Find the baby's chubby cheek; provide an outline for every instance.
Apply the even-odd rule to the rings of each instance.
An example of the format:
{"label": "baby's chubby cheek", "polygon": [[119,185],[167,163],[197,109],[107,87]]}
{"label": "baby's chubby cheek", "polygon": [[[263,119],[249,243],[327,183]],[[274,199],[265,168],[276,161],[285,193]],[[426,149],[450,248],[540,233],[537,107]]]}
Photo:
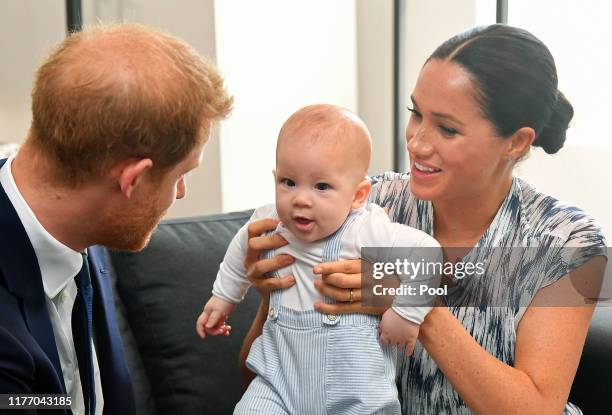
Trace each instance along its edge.
{"label": "baby's chubby cheek", "polygon": [[333,217],[331,218],[327,218],[317,221],[317,225],[316,229],[320,239],[327,237],[331,235],[339,229],[343,224],[346,217]]}
{"label": "baby's chubby cheek", "polygon": [[284,225],[289,225],[289,224],[291,218],[289,212],[281,206],[277,204],[276,208],[279,218]]}

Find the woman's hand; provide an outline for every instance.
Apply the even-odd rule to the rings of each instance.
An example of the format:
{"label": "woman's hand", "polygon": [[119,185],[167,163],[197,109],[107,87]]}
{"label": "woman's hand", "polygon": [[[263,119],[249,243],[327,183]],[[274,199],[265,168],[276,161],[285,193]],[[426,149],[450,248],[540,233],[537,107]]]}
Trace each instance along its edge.
{"label": "woman's hand", "polygon": [[242,382],[246,388],[255,375],[245,364],[253,341],[261,334],[268,312],[270,294],[271,290],[289,288],[295,284],[295,278],[290,275],[279,278],[271,278],[265,274],[287,266],[294,262],[294,258],[288,255],[278,255],[269,259],[261,259],[262,251],[278,248],[287,245],[287,241],[279,235],[262,235],[266,232],[276,229],[280,220],[269,218],[252,221],[248,227],[248,248],[245,263],[245,267],[249,281],[260,294],[262,299],[254,320],[244,339],[240,352],[239,361]]}
{"label": "woman's hand", "polygon": [[273,230],[277,227],[279,220],[270,218],[265,218],[250,223],[248,227],[248,249],[245,264],[248,279],[253,286],[260,294],[265,299],[269,298],[271,290],[289,288],[295,284],[295,278],[291,275],[284,276],[281,278],[271,278],[266,274],[292,264],[294,260],[292,256],[282,254],[269,259],[261,259],[262,252],[266,250],[278,248],[287,245],[288,242],[278,234],[270,235],[263,235],[265,232]]}
{"label": "woman's hand", "polygon": [[346,313],[355,312],[367,314],[382,314],[388,307],[363,306],[361,303],[362,296],[361,283],[361,259],[345,260],[335,262],[323,263],[315,266],[313,270],[315,274],[321,275],[321,280],[314,280],[315,287],[320,291],[322,295],[329,297],[337,301],[337,304],[329,304],[318,302],[314,304],[315,309],[323,313]]}

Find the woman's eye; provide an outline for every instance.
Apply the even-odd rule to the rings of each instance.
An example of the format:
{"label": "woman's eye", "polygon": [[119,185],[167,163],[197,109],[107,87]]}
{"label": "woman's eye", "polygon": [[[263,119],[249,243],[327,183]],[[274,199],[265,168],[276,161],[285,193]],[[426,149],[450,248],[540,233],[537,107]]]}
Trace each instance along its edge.
{"label": "woman's eye", "polygon": [[440,125],[439,128],[444,135],[449,136],[453,136],[457,134],[458,132],[458,131],[452,128],[442,125]]}
{"label": "woman's eye", "polygon": [[416,118],[421,118],[421,113],[417,111],[417,110],[413,108],[407,107],[407,110],[411,112],[413,116],[418,117]]}
{"label": "woman's eye", "polygon": [[282,184],[289,187],[293,187],[295,186],[295,182],[292,180],[287,178],[283,178],[282,180],[281,178],[281,184]]}
{"label": "woman's eye", "polygon": [[318,190],[322,191],[327,190],[331,187],[329,184],[325,183],[318,183],[316,184],[315,185],[315,189]]}

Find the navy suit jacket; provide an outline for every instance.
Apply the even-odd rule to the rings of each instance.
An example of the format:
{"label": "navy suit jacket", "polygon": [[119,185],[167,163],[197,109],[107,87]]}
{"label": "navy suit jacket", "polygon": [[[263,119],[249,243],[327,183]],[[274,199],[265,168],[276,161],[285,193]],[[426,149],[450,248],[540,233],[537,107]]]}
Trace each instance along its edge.
{"label": "navy suit jacket", "polygon": [[[4,189],[0,185],[0,394],[46,393],[51,394],[66,394],[60,362],[50,318],[48,314],[40,269],[33,247],[19,218]],[[109,265],[107,254],[103,247],[95,246],[88,249],[88,254],[94,296],[93,303],[93,322],[104,401],[104,414],[134,415],[135,409],[132,385],[117,324],[112,291],[108,273]],[[46,414],[69,414],[70,410],[47,410],[40,412]],[[0,160],[0,168],[7,161]],[[21,415],[29,412],[20,410]]]}

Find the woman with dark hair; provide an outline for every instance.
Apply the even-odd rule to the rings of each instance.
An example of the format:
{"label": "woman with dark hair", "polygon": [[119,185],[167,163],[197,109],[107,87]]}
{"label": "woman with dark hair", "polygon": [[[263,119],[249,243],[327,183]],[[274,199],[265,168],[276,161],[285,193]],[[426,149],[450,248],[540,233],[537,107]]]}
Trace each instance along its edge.
{"label": "woman with dark hair", "polygon": [[[478,302],[457,303],[451,294],[441,299],[443,306],[435,307],[423,323],[414,355],[402,361],[399,382],[403,414],[473,413],[534,414],[579,414],[581,410],[567,401],[594,307],[554,302],[572,283],[568,273],[588,269],[587,276],[602,273],[605,260],[605,241],[601,231],[592,218],[580,210],[541,193],[512,174],[516,163],[527,156],[533,145],[551,154],[562,148],[573,112],[572,106],[558,89],[555,62],[546,46],[529,32],[502,24],[473,29],[448,40],[433,53],[423,67],[412,95],[411,117],[405,132],[410,159],[410,173],[387,173],[373,178],[371,201],[387,208],[392,219],[432,234],[443,247],[476,247],[480,258],[498,254],[498,264],[505,265],[503,273],[490,273],[477,282],[451,278],[450,284],[461,288],[462,298],[478,297]],[[260,311],[244,344],[243,361],[253,340],[260,332],[267,313],[269,290],[290,287],[292,278],[264,278],[267,272],[284,267],[289,259],[282,256],[259,261],[261,251],[285,244],[281,237],[260,236],[277,225],[272,219],[253,222],[249,229],[251,251],[246,263],[250,280],[263,296]],[[320,292],[336,301],[332,303],[314,306],[323,313],[378,313],[382,310],[360,304],[361,294],[360,260],[323,264],[313,270],[323,278],[315,283]],[[568,259],[569,248],[578,248],[580,253]],[[504,296],[489,294],[501,290]]]}

